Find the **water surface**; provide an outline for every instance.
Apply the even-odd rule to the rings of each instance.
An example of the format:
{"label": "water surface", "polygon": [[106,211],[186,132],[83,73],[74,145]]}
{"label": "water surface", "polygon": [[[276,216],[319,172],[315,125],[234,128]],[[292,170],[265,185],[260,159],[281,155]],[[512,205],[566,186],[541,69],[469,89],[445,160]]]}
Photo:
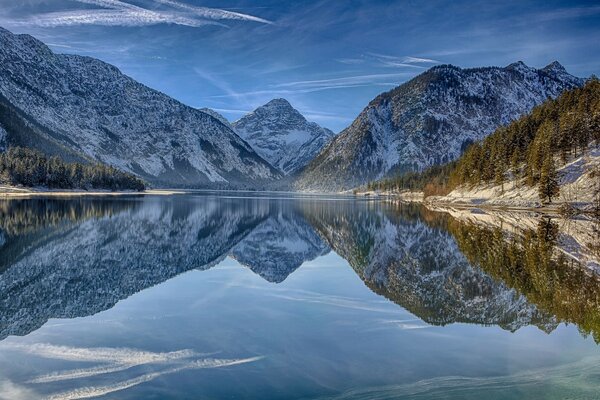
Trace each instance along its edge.
{"label": "water surface", "polygon": [[501,215],[479,210],[434,212],[418,207],[344,198],[202,194],[105,198],[8,200],[0,203],[0,398],[212,399],[231,398],[258,399],[474,399],[563,398],[598,399],[600,383],[600,286],[596,272],[599,254],[591,221],[558,221],[535,215]]}

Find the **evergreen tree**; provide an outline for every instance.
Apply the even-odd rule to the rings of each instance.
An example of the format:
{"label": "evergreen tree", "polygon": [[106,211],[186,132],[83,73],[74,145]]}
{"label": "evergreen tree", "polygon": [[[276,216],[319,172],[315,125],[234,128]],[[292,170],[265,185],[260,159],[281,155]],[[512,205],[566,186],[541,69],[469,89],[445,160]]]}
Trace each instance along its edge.
{"label": "evergreen tree", "polygon": [[539,196],[542,201],[546,200],[547,203],[551,203],[553,198],[558,196],[559,192],[559,185],[558,178],[552,155],[548,155],[545,159],[542,166],[540,174],[539,185],[538,189],[539,191]]}

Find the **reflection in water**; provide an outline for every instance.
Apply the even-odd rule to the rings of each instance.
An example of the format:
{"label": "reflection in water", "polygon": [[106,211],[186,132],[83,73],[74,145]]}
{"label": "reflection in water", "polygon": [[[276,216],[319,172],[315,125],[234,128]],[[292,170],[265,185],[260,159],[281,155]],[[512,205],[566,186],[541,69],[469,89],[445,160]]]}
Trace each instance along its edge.
{"label": "reflection in water", "polygon": [[590,269],[582,266],[579,262],[565,254],[557,245],[560,232],[558,224],[548,219],[541,219],[535,229],[528,229],[509,235],[501,229],[462,223],[457,220],[452,220],[449,227],[459,245],[460,250],[473,263],[481,267],[485,273],[514,287],[539,309],[555,315],[558,320],[577,324],[583,335],[592,334],[596,342],[600,342],[600,281],[598,275]]}
{"label": "reflection in water", "polygon": [[0,202],[0,260],[0,339],[10,335],[25,335],[39,328],[50,318],[70,318],[90,315],[113,307],[118,301],[191,269],[209,269],[230,255],[269,282],[280,283],[301,265],[333,250],[347,261],[369,288],[398,304],[429,324],[442,325],[458,322],[494,325],[513,331],[527,325],[534,325],[549,333],[562,321],[576,323],[584,334],[591,333],[598,339],[600,320],[600,286],[595,275],[560,254],[555,248],[560,232],[552,223],[542,222],[538,228],[516,233],[494,228],[412,206],[399,207],[370,202],[207,197],[202,195],[167,197],[60,200],[24,200]]}
{"label": "reflection in water", "polygon": [[142,373],[135,377],[101,386],[85,387],[58,393],[52,395],[47,399],[56,400],[65,400],[87,398],[101,396],[126,389],[158,378],[162,376],[192,369],[209,369],[222,368],[259,361],[262,357],[252,357],[240,359],[224,359],[209,357],[190,350],[183,350],[165,353],[159,353],[123,348],[78,348],[45,344],[36,344],[27,346],[13,346],[11,350],[18,350],[44,358],[73,362],[93,363],[95,367],[81,368],[55,372],[31,379],[26,383],[51,383],[83,378],[95,377],[127,370],[142,366],[155,368],[155,372]]}
{"label": "reflection in water", "polygon": [[397,303],[429,324],[442,325],[458,322],[498,325],[512,331],[526,325],[535,325],[546,331],[554,329],[557,324],[551,314],[541,313],[514,289],[500,281],[494,279],[479,269],[471,265],[460,251],[454,238],[445,228],[448,218],[442,214],[421,214],[422,208],[413,206],[403,206],[394,210],[389,207],[357,213],[339,213],[331,209],[322,209],[314,214],[308,211],[309,219],[337,253],[344,257],[371,289]]}

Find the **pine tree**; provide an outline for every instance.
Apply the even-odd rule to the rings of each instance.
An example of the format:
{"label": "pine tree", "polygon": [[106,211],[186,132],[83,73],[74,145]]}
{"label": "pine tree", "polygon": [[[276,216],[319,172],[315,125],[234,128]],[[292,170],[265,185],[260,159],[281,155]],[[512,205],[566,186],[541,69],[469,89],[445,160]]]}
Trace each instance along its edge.
{"label": "pine tree", "polygon": [[518,188],[518,184],[520,177],[520,166],[519,161],[520,163],[519,154],[519,150],[515,149],[511,157],[511,165],[512,175],[514,182],[514,183]]}
{"label": "pine tree", "polygon": [[542,201],[546,200],[547,203],[551,203],[553,198],[558,196],[559,192],[559,185],[558,178],[552,155],[548,154],[545,158],[541,169],[538,189],[539,191],[539,196]]}

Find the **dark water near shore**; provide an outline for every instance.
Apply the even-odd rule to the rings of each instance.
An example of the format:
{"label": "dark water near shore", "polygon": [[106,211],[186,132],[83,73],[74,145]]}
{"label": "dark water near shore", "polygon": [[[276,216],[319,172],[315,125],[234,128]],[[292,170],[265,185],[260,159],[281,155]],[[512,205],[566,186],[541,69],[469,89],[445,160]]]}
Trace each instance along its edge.
{"label": "dark water near shore", "polygon": [[600,398],[600,282],[598,275],[600,252],[596,225],[589,221],[560,221],[532,214],[504,215],[480,211],[433,212],[419,207],[343,198],[243,196],[215,194],[105,198],[0,200],[0,399],[67,399],[90,398],[123,399],[443,399]]}

